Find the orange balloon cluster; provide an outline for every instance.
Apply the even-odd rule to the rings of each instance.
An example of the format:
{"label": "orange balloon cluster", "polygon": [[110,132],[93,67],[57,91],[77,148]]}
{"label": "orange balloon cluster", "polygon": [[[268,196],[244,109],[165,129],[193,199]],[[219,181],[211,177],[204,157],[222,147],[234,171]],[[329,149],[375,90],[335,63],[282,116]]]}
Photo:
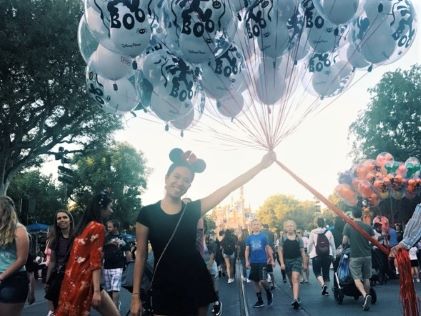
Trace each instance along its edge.
{"label": "orange balloon cluster", "polygon": [[378,155],[375,160],[365,160],[357,164],[349,171],[342,174],[339,179],[340,184],[335,189],[338,196],[347,204],[351,206],[357,205],[359,198],[368,202],[369,206],[375,207],[379,205],[380,201],[390,197],[395,199],[410,198],[414,198],[417,194],[421,193],[420,164],[417,158],[411,157],[404,163],[396,162],[390,153],[383,152]]}
{"label": "orange balloon cluster", "polygon": [[340,198],[349,206],[353,206],[357,205],[358,201],[357,193],[353,190],[351,186],[347,184],[339,184],[335,189],[335,191]]}

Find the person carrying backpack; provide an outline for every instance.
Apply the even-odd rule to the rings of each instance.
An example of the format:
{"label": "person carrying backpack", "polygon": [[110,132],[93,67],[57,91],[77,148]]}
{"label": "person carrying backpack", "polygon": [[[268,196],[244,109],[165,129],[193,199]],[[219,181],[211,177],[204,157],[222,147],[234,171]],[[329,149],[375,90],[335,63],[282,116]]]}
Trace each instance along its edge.
{"label": "person carrying backpack", "polygon": [[234,267],[236,250],[237,242],[238,242],[237,238],[232,231],[233,230],[226,230],[225,235],[221,243],[223,257],[226,265],[226,267],[228,278],[228,283],[233,283],[235,279],[234,278]]}
{"label": "person carrying backpack", "polygon": [[334,239],[333,235],[325,226],[325,222],[323,218],[317,218],[317,228],[313,229],[310,234],[309,240],[308,249],[309,256],[312,261],[313,271],[317,280],[321,287],[321,294],[325,296],[329,295],[328,290],[328,283],[330,280],[329,272],[330,274],[330,267],[332,260],[336,255],[336,251]]}

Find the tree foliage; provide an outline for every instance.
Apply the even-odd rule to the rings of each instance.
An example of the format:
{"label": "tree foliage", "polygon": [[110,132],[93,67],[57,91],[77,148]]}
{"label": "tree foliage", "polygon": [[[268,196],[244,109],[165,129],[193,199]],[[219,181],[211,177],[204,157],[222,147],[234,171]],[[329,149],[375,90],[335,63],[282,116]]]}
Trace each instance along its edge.
{"label": "tree foliage", "polygon": [[[10,186],[8,194],[15,202],[20,213],[20,220],[25,223],[33,223],[35,222],[48,224],[52,224],[55,212],[63,207],[60,197],[63,194],[57,186],[54,183],[51,176],[42,175],[39,170],[32,170],[19,173],[13,180]],[[34,208],[29,207],[29,212],[27,213],[29,204],[33,204]]]}
{"label": "tree foliage", "polygon": [[307,229],[312,226],[315,215],[320,215],[318,208],[314,201],[300,201],[290,196],[280,194],[269,197],[263,204],[257,213],[257,217],[263,224],[267,224],[272,228],[279,230],[283,230],[283,223],[288,219],[294,220],[298,227]]}
{"label": "tree foliage", "polygon": [[85,209],[93,195],[105,189],[109,190],[114,201],[113,206],[113,218],[120,220],[123,226],[127,227],[134,224],[135,218],[141,206],[141,192],[146,188],[148,171],[145,159],[141,152],[137,152],[135,148],[125,143],[114,143],[113,145],[96,149],[82,154],[79,154],[74,157],[74,164],[76,167],[74,173],[74,187],[72,193],[72,197],[77,204],[73,207],[78,213]]}
{"label": "tree foliage", "polygon": [[393,72],[386,73],[378,84],[372,89],[370,89],[371,97],[371,101],[366,110],[360,114],[350,127],[350,134],[354,135],[353,153],[356,160],[363,158],[368,158],[375,159],[378,153],[386,151],[392,154],[397,161],[404,161],[409,157],[414,156],[421,159],[421,65],[414,65],[408,70],[403,71],[399,69]]}
{"label": "tree foliage", "polygon": [[81,9],[80,1],[70,0],[24,0],[0,1],[0,129],[0,195],[5,194],[12,179],[20,170],[40,162],[43,156],[51,151],[55,145],[62,143],[79,144],[83,146],[95,140],[102,142],[110,133],[121,125],[119,121],[94,106],[85,92],[85,76],[84,63],[78,51],[77,32]]}

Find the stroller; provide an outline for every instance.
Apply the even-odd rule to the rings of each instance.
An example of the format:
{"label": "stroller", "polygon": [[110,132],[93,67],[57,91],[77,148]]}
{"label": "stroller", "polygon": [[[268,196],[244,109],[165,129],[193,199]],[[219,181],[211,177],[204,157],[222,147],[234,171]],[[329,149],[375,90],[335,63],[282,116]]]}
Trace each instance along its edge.
{"label": "stroller", "polygon": [[[333,290],[334,296],[336,302],[341,305],[345,296],[349,296],[354,297],[355,300],[358,300],[361,294],[355,285],[350,273],[349,268],[350,249],[346,247],[336,258],[333,264],[334,270]],[[370,286],[371,303],[374,304],[377,302],[377,295],[374,289]]]}
{"label": "stroller", "polygon": [[[149,291],[153,275],[153,256],[149,256],[145,264],[142,280],[140,292],[140,296],[142,303],[143,311],[142,316],[149,316],[153,315],[152,309],[150,303],[150,295]],[[123,276],[122,283],[122,287],[131,293],[134,291],[132,285],[127,285]],[[127,263],[126,269],[128,274],[133,274],[134,266],[134,261]],[[129,310],[126,315],[130,315],[130,310]]]}

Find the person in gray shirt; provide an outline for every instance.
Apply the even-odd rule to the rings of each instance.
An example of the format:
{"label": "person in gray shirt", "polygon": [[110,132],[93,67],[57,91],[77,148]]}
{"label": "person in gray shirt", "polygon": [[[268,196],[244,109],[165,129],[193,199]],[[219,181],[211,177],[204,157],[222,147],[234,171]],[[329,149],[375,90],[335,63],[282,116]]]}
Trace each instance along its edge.
{"label": "person in gray shirt", "polygon": [[[363,310],[365,311],[369,310],[371,301],[370,288],[370,281],[372,265],[371,246],[368,240],[364,237],[348,223],[344,226],[343,235],[343,245],[350,244],[350,259],[349,268],[355,284],[357,288],[363,296]],[[352,215],[356,224],[366,231],[370,236],[374,236],[374,232],[371,226],[361,222],[362,212],[360,208],[354,208],[352,211]]]}

